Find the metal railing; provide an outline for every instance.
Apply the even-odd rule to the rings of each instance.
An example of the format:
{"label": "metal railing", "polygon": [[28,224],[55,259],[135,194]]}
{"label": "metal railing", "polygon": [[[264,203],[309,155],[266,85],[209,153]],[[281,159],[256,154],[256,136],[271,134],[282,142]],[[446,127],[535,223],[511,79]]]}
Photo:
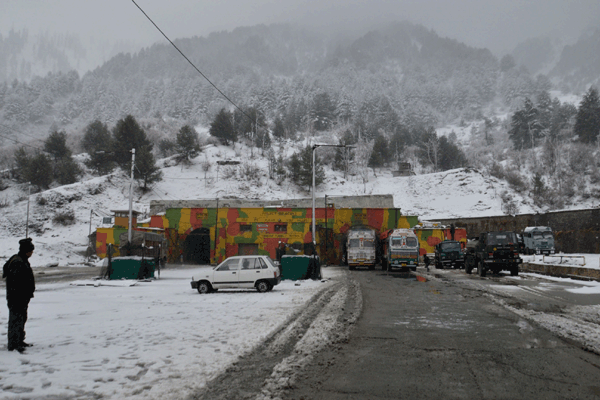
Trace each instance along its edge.
{"label": "metal railing", "polygon": [[581,266],[585,266],[586,264],[585,256],[564,255],[548,255],[550,256],[543,255],[542,260],[543,263],[547,263],[546,258],[546,257],[553,258],[559,258],[559,264],[563,264],[564,263],[566,259],[572,260],[573,259],[582,259],[584,263],[579,265]]}

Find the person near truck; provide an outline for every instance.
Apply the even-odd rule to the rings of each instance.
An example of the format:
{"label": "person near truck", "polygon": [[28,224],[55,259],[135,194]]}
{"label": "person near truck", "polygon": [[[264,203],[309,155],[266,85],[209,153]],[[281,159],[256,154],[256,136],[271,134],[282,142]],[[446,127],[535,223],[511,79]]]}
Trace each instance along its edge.
{"label": "person near truck", "polygon": [[426,252],[423,257],[423,260],[425,264],[426,270],[429,271],[430,258],[428,256]]}
{"label": "person near truck", "polygon": [[12,256],[4,266],[3,271],[3,277],[6,281],[6,295],[9,312],[8,331],[8,350],[11,351],[17,350],[19,353],[23,353],[27,347],[32,346],[25,342],[25,324],[27,320],[27,313],[30,300],[34,297],[35,285],[35,278],[28,259],[32,256],[34,250],[34,246],[30,237],[19,241],[20,246],[17,254]]}

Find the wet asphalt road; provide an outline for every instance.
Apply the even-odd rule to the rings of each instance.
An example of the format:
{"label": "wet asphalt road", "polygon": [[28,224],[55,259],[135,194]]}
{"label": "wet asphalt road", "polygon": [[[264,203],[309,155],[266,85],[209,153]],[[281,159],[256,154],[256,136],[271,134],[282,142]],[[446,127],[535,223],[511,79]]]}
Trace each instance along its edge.
{"label": "wet asphalt road", "polygon": [[[475,399],[600,399],[600,357],[560,338],[494,303],[482,286],[512,285],[503,277],[483,279],[455,271],[431,272],[432,281],[420,282],[410,273],[358,270],[351,273],[359,281],[363,296],[363,312],[348,342],[319,353],[294,386],[287,392],[286,399],[430,399],[454,398]],[[542,307],[561,307],[561,302],[570,303],[570,298],[553,300],[551,296],[545,300],[537,294],[524,292],[524,296],[529,296]],[[472,281],[476,284],[464,284],[461,280]]]}

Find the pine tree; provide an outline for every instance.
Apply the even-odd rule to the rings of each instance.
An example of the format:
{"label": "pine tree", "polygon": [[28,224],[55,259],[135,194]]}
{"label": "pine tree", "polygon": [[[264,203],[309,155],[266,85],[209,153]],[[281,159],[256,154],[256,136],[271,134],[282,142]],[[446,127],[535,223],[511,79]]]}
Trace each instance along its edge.
{"label": "pine tree", "polygon": [[595,87],[590,87],[586,94],[584,95],[577,112],[574,129],[574,133],[579,136],[579,141],[586,143],[592,143],[596,141],[599,133],[600,133],[600,103],[598,91]]}
{"label": "pine tree", "polygon": [[450,141],[446,136],[442,136],[439,138],[440,152],[438,166],[440,171],[457,168],[463,167],[467,166],[467,159],[465,155],[461,149],[454,143]]}
{"label": "pine tree", "polygon": [[515,112],[511,118],[511,127],[509,131],[509,137],[512,141],[515,149],[530,148],[534,148],[536,145],[536,140],[540,138],[542,134],[542,126],[539,121],[539,112],[530,99],[526,97],[523,107]]}
{"label": "pine tree", "polygon": [[82,172],[78,164],[71,158],[64,158],[57,161],[54,166],[54,178],[60,185],[65,185],[77,182],[78,179]]}
{"label": "pine tree", "polygon": [[162,172],[156,164],[155,159],[152,153],[152,146],[145,146],[136,149],[134,174],[134,178],[143,184],[142,191],[147,192],[149,185],[159,181],[162,179]]}
{"label": "pine tree", "polygon": [[176,144],[175,148],[177,153],[176,159],[177,161],[188,165],[191,164],[191,159],[195,158],[200,152],[200,147],[197,133],[188,125],[186,125],[181,128],[177,134]]}
{"label": "pine tree", "polygon": [[543,202],[544,197],[546,193],[547,189],[545,184],[540,173],[536,172],[532,179],[532,194],[533,200],[536,205],[541,206]]}
{"label": "pine tree", "polygon": [[136,148],[136,159],[142,148],[148,148],[151,153],[152,145],[148,139],[144,130],[139,125],[133,116],[129,115],[123,119],[119,120],[113,130],[112,151],[114,160],[123,171],[130,171],[131,167],[131,150]]}
{"label": "pine tree", "polygon": [[55,161],[65,158],[71,157],[71,150],[67,147],[66,142],[66,133],[64,132],[53,131],[45,141],[44,144],[44,149],[47,153],[51,154]]}
{"label": "pine tree", "polygon": [[22,146],[16,150],[14,157],[15,164],[15,168],[19,183],[20,182],[28,182],[28,177],[27,172],[31,161],[31,157],[26,153],[25,147]]}
{"label": "pine tree", "polygon": [[[292,181],[300,187],[305,187],[309,191],[311,190],[312,186],[313,166],[312,168],[312,156],[313,150],[311,146],[307,146],[298,153],[295,153],[290,160],[289,171]],[[315,154],[315,185],[317,186],[324,182],[325,174],[323,167],[317,154]]]}
{"label": "pine tree", "polygon": [[228,146],[230,142],[234,144],[237,139],[237,136],[233,126],[231,113],[224,109],[223,107],[216,116],[212,123],[211,123],[209,131],[210,135],[219,139],[220,139],[221,143]]}
{"label": "pine tree", "polygon": [[283,139],[285,135],[285,131],[284,124],[282,120],[279,116],[277,116],[274,122],[273,132],[273,136],[279,140]]}
{"label": "pine tree", "polygon": [[46,155],[41,153],[33,157],[32,157],[26,170],[25,177],[25,181],[29,181],[30,183],[39,187],[42,189],[48,189],[53,179],[52,174],[52,166],[50,161]]}
{"label": "pine tree", "polygon": [[388,164],[389,160],[389,144],[386,138],[382,134],[378,134],[375,138],[371,155],[369,159],[368,166],[372,168],[380,168]]}
{"label": "pine tree", "polygon": [[82,148],[88,153],[89,158],[85,163],[87,167],[93,170],[100,175],[104,175],[112,171],[114,164],[112,160],[113,158],[110,153],[112,148],[111,143],[112,139],[107,125],[98,120],[97,120],[87,125],[82,141]]}
{"label": "pine tree", "polygon": [[313,101],[313,105],[311,111],[311,115],[313,123],[313,128],[318,131],[323,131],[327,130],[331,128],[333,124],[333,116],[334,106],[328,93],[324,92],[316,95]]}

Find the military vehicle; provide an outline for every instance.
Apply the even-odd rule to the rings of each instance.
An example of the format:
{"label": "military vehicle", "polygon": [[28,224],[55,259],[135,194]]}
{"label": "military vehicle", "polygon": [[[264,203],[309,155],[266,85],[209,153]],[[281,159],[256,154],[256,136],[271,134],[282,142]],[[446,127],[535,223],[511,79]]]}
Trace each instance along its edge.
{"label": "military vehicle", "polygon": [[434,263],[436,269],[444,269],[445,267],[460,268],[464,268],[465,262],[465,256],[460,242],[452,240],[445,240],[435,246]]}
{"label": "military vehicle", "polygon": [[467,246],[467,252],[465,260],[465,270],[468,275],[473,269],[477,270],[479,276],[485,277],[488,270],[496,274],[503,270],[509,270],[512,276],[518,276],[518,267],[522,260],[519,256],[518,240],[516,234],[510,231],[498,231],[494,232],[487,232],[481,233],[479,237],[468,241]]}
{"label": "military vehicle", "polygon": [[547,226],[537,226],[533,227],[526,227],[523,232],[523,252],[526,254],[545,254],[547,255],[555,253],[555,246],[553,233],[551,228]]}

